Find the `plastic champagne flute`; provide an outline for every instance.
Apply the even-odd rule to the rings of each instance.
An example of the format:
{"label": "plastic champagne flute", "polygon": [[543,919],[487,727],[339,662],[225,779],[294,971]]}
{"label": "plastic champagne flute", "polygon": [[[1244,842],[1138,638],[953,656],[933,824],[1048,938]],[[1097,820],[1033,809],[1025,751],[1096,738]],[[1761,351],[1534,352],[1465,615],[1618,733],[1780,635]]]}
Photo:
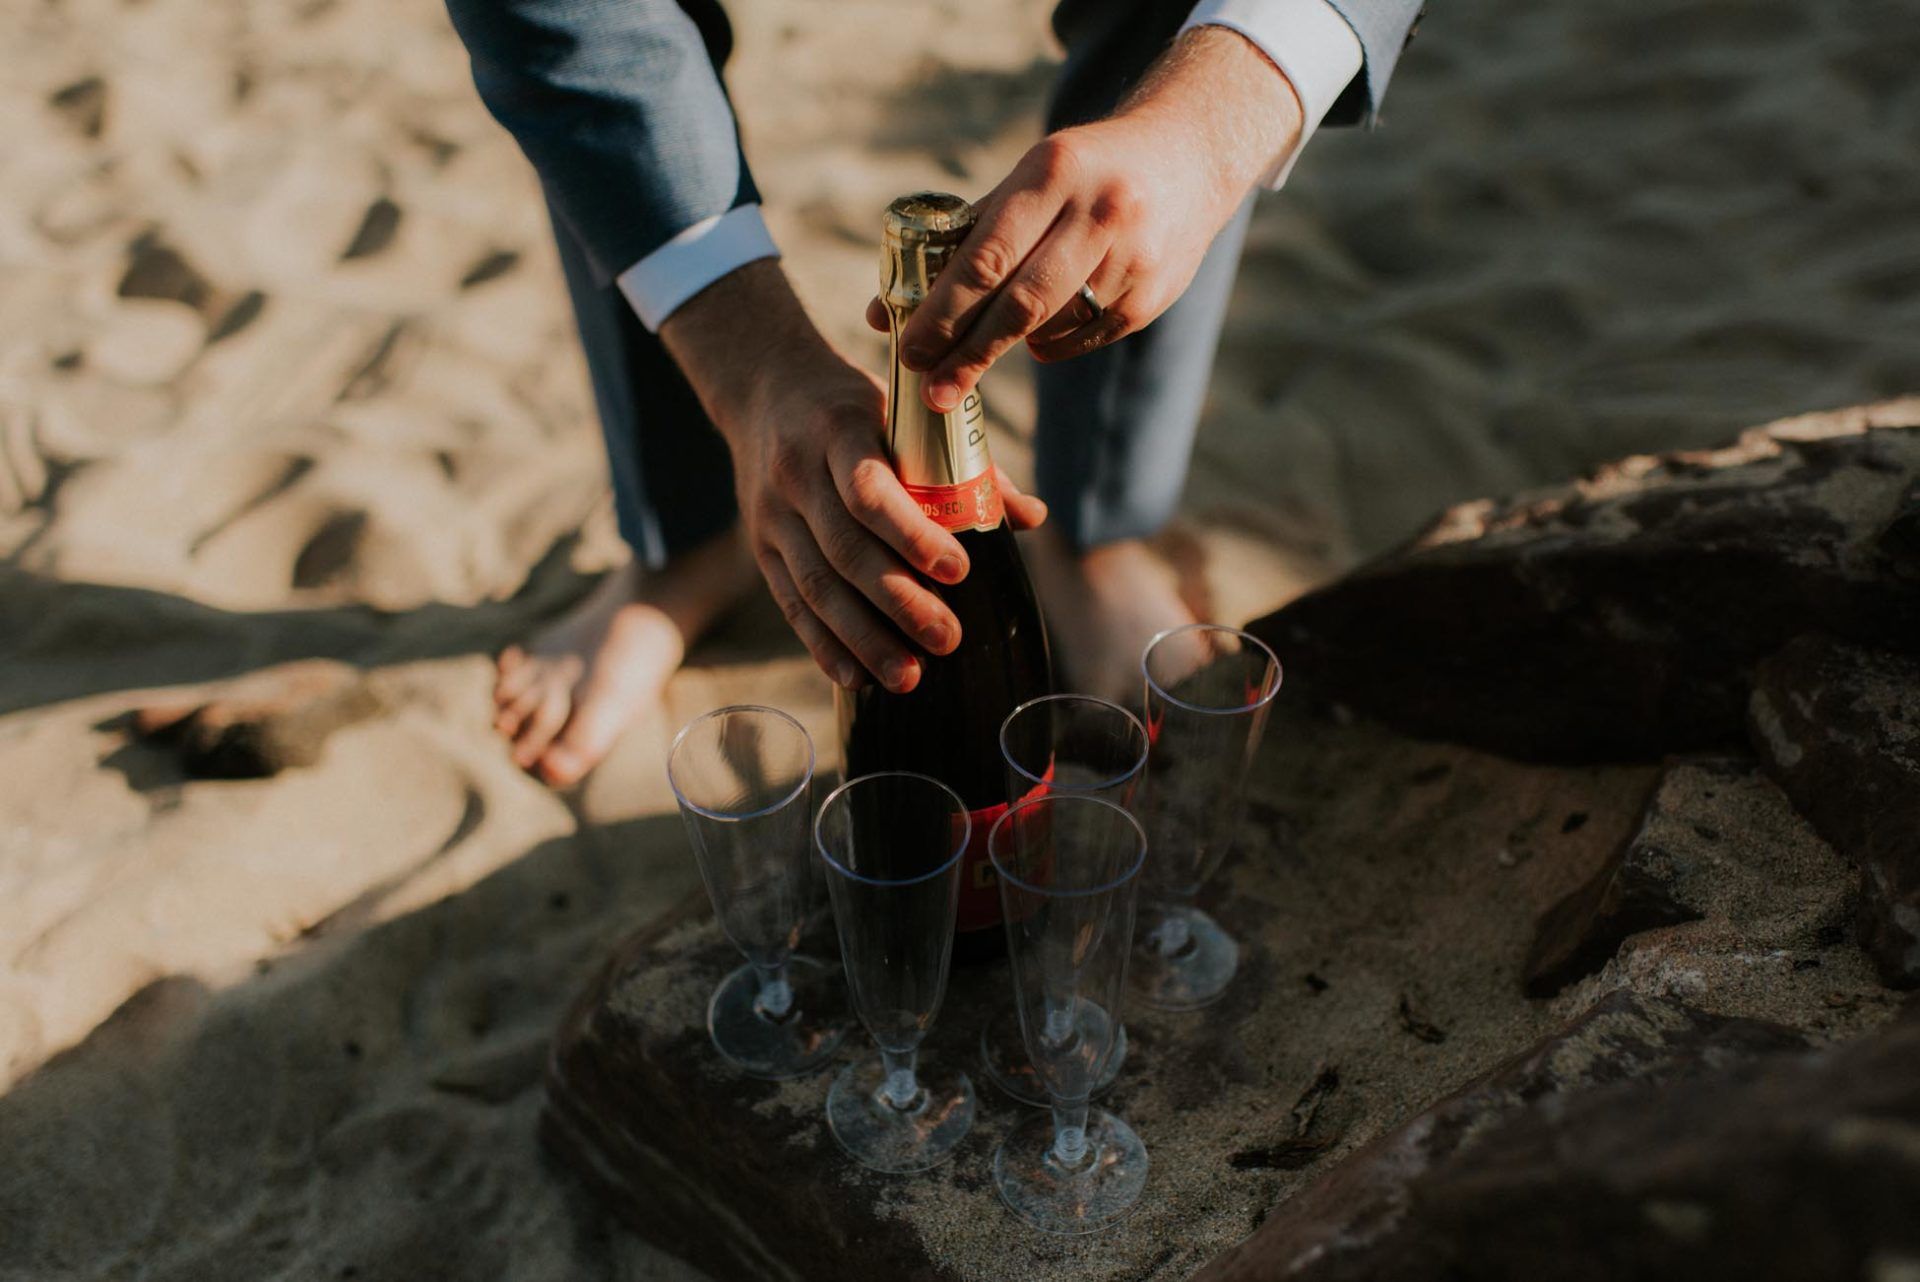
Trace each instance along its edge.
{"label": "plastic champagne flute", "polygon": [[1150,750],[1147,785],[1138,810],[1152,849],[1143,876],[1142,932],[1133,966],[1136,989],[1151,1006],[1175,1010],[1195,1009],[1218,999],[1238,969],[1238,943],[1193,901],[1232,848],[1243,818],[1247,780],[1282,678],[1281,665],[1268,646],[1242,630],[1198,623],[1162,632],[1148,645],[1142,659]]}
{"label": "plastic champagne flute", "polygon": [[678,733],[668,755],[668,776],[721,929],[748,960],[719,983],[708,1005],[708,1029],[717,1051],[751,1076],[776,1079],[801,1075],[826,1065],[852,1025],[834,967],[792,953],[812,907],[815,890],[806,846],[814,757],[810,736],[793,717],[769,707],[726,706],[697,718]]}
{"label": "plastic champagne flute", "polygon": [[1084,795],[1053,794],[1024,801],[1003,815],[989,835],[989,853],[999,877],[1020,1022],[1033,1067],[1048,1096],[1052,1116],[1036,1116],[1010,1133],[993,1158],[992,1177],[998,1195],[1017,1216],[1043,1231],[1076,1235],[1110,1227],[1130,1213],[1145,1186],[1150,1161],[1141,1139],[1120,1117],[1090,1105],[1091,1094],[1106,1075],[1117,1041],[1134,926],[1139,873],[1147,857],[1147,838],[1133,816],[1110,802]]}
{"label": "plastic champagne flute", "polygon": [[967,808],[955,792],[925,775],[882,771],[852,779],[829,796],[815,824],[816,846],[823,860],[853,1006],[878,1048],[879,1056],[854,1063],[835,1078],[826,1101],[829,1131],[857,1162],[881,1172],[900,1173],[925,1170],[945,1160],[971,1129],[975,1105],[972,1085],[964,1072],[939,1065],[923,1070],[917,1053],[942,1004],[950,966],[961,863],[971,831]]}
{"label": "plastic champagne flute", "polygon": [[[1114,702],[1087,695],[1060,693],[1020,704],[1001,726],[999,741],[1008,776],[1007,793],[1010,804],[1041,795],[1069,794],[1097,797],[1130,809],[1144,780],[1149,748],[1146,730],[1137,717]],[[1015,1003],[1010,1000],[990,1017],[981,1034],[981,1057],[987,1078],[1012,1098],[1035,1107],[1046,1107],[1049,1099],[1026,1048]],[[1126,1029],[1120,1025],[1104,1078],[1093,1087],[1096,1094],[1106,1089],[1122,1069],[1127,1053]]]}

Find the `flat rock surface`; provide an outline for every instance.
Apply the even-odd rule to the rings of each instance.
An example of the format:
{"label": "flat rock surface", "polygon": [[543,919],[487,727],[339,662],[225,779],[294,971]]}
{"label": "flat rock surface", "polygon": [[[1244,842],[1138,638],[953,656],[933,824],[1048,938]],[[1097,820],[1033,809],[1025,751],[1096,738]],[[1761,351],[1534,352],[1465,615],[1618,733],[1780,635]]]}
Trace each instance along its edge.
{"label": "flat rock surface", "polygon": [[1646,933],[1639,946],[1654,951],[1679,939],[1697,966],[1706,940],[1715,940],[1722,955],[1759,956],[1787,951],[1809,954],[1848,935],[1859,881],[1750,758],[1681,758],[1666,766],[1633,831],[1594,878],[1544,913],[1526,966],[1528,995],[1546,997],[1611,962],[1628,938]]}
{"label": "flat rock surface", "polygon": [[[1139,1212],[1118,1230],[1084,1241],[1031,1234],[1000,1206],[985,1177],[993,1147],[1024,1113],[976,1075],[981,1107],[975,1133],[952,1163],[924,1175],[885,1178],[859,1169],[837,1149],[821,1118],[828,1076],[775,1085],[733,1074],[707,1045],[703,1009],[714,982],[739,962],[698,898],[622,947],[562,1023],[549,1066],[546,1140],[635,1230],[721,1278],[844,1278],[853,1266],[888,1279],[1182,1279],[1243,1238],[1283,1199],[1309,1186],[1370,1140],[1622,988],[1656,1001],[1693,981],[1695,1005],[1724,1016],[1791,1017],[1819,1042],[1883,1022],[1892,1009],[1847,936],[1753,953],[1711,932],[1665,940],[1658,965],[1618,962],[1549,1003],[1520,997],[1533,919],[1596,873],[1631,834],[1655,769],[1544,767],[1410,741],[1363,721],[1345,725],[1281,706],[1255,771],[1253,804],[1240,852],[1216,886],[1214,910],[1247,945],[1240,980],[1215,1008],[1183,1017],[1129,1009],[1134,1053],[1108,1101],[1147,1141],[1154,1166]],[[1006,992],[1004,975],[988,968],[958,975],[926,1053],[972,1065],[981,1018]],[[841,1057],[870,1053],[857,1033]],[[812,949],[833,956],[830,931]]]}
{"label": "flat rock surface", "polygon": [[1197,1282],[1371,1282],[1458,1277],[1595,1282],[1621,1278],[1779,1280],[1894,1278],[1920,1253],[1920,1150],[1920,1005],[1890,1027],[1840,1048],[1809,1054],[1797,1034],[1776,1025],[1710,1016],[1674,1002],[1651,1002],[1621,992],[1605,1000],[1584,1018],[1374,1144],[1330,1178],[1280,1208],[1250,1240],[1198,1275]]}
{"label": "flat rock surface", "polygon": [[1920,590],[1911,528],[1920,504],[1910,486],[1920,471],[1920,398],[1805,417],[1749,430],[1728,448],[1622,459],[1569,486],[1455,507],[1408,545],[1250,625],[1322,693],[1410,732],[1547,761],[1644,759],[1741,743],[1751,665],[1803,632],[1822,631],[1898,649],[1920,644]]}
{"label": "flat rock surface", "polygon": [[1755,746],[1800,810],[1833,846],[1865,872],[1859,922],[1862,941],[1886,982],[1909,988],[1920,983],[1920,661],[1811,636],[1795,643],[1761,665],[1749,709]]}

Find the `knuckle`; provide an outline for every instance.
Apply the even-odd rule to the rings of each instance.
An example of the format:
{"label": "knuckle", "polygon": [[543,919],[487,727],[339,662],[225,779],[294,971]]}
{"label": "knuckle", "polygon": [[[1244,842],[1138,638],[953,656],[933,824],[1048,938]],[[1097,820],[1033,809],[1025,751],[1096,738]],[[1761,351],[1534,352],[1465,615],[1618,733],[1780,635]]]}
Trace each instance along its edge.
{"label": "knuckle", "polygon": [[856,564],[867,543],[867,534],[859,527],[845,521],[837,523],[820,538],[821,547],[834,566],[844,567]]}
{"label": "knuckle", "polygon": [[790,489],[800,484],[806,474],[807,464],[807,453],[792,441],[783,441],[774,447],[768,459],[768,474],[779,487]]}
{"label": "knuckle", "polygon": [[1130,225],[1137,221],[1144,209],[1144,197],[1135,181],[1126,177],[1116,177],[1104,183],[1094,197],[1088,211],[1089,216],[1097,225],[1110,230]]}
{"label": "knuckle", "polygon": [[1046,299],[1037,285],[1033,281],[1017,278],[1007,286],[1002,295],[1006,315],[1020,333],[1030,332],[1049,319],[1050,310]]}
{"label": "knuckle", "polygon": [[851,473],[845,497],[849,510],[864,523],[871,525],[883,519],[888,512],[889,484],[892,480],[892,473],[879,459],[867,458],[856,464]]}
{"label": "knuckle", "polygon": [[828,564],[817,562],[809,565],[799,572],[796,578],[798,588],[806,603],[819,608],[830,600],[834,591],[842,579]]}
{"label": "knuckle", "polygon": [[1049,185],[1066,185],[1073,181],[1082,167],[1076,144],[1069,134],[1054,134],[1035,146],[1033,156],[1042,181]]}
{"label": "knuckle", "polygon": [[776,593],[776,600],[782,615],[787,622],[796,632],[804,634],[811,628],[813,621],[812,613],[801,598],[789,593]]}
{"label": "knuckle", "polygon": [[1134,247],[1127,274],[1134,279],[1143,281],[1155,279],[1163,265],[1162,255],[1158,247],[1142,242]]}
{"label": "knuckle", "polygon": [[1005,281],[1017,264],[1018,259],[1010,245],[997,237],[985,237],[977,244],[969,245],[967,251],[949,270],[956,272],[962,285],[973,291],[984,292],[996,289]]}
{"label": "knuckle", "polygon": [[881,580],[879,587],[879,605],[889,616],[909,629],[916,631],[924,624],[932,622],[935,617],[926,593],[909,582],[904,576],[888,575]]}

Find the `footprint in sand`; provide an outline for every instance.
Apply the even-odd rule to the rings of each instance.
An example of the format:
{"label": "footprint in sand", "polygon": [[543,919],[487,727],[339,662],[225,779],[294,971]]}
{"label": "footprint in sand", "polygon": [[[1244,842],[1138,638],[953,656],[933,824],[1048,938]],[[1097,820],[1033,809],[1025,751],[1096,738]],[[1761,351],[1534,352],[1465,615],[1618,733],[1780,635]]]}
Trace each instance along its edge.
{"label": "footprint in sand", "polygon": [[370,204],[351,240],[341,255],[341,260],[345,262],[373,256],[383,251],[392,243],[403,217],[403,208],[384,194]]}
{"label": "footprint in sand", "polygon": [[99,76],[93,75],[66,85],[49,96],[48,105],[70,125],[88,139],[100,139],[105,128],[109,95],[107,83]]}

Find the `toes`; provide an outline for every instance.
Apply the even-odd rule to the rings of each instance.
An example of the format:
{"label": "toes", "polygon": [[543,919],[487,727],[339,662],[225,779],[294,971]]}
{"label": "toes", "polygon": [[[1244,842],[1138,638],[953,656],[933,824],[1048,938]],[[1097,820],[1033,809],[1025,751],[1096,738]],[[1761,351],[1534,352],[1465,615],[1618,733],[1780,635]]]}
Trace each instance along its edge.
{"label": "toes", "polygon": [[531,768],[545,752],[565,724],[571,701],[566,688],[557,684],[547,689],[531,713],[519,728],[514,740],[513,761],[523,769]]}
{"label": "toes", "polygon": [[511,646],[501,653],[497,662],[498,675],[494,691],[495,703],[503,709],[518,700],[532,684],[538,673],[538,666],[528,661],[526,653],[517,646]]}
{"label": "toes", "polygon": [[546,692],[546,686],[531,685],[516,696],[512,703],[503,707],[496,716],[494,723],[496,731],[510,740],[517,739],[524,724],[528,721],[539,706]]}
{"label": "toes", "polygon": [[538,762],[538,773],[552,787],[566,787],[576,783],[600,763],[611,749],[626,721],[629,710],[604,696],[596,698],[590,689],[579,700],[561,732]]}
{"label": "toes", "polygon": [[551,787],[565,788],[576,784],[598,764],[598,760],[564,743],[556,743],[539,760],[536,770],[541,779]]}

